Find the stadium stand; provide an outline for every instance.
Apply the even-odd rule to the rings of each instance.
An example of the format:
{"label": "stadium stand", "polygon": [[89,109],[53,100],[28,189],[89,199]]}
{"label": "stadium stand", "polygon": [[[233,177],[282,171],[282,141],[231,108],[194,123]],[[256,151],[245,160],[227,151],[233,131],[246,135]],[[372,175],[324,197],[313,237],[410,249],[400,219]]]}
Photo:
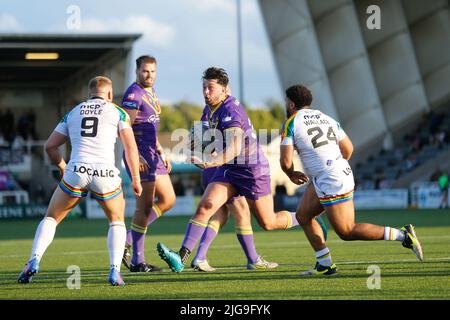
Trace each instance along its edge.
{"label": "stadium stand", "polygon": [[11,176],[9,172],[0,170],[0,191],[13,190],[15,189],[15,184],[14,180]]}
{"label": "stadium stand", "polygon": [[[0,128],[0,171],[5,173],[1,178],[7,186],[0,186],[0,204],[10,204],[27,202],[29,198],[32,203],[43,204],[47,203],[60,175],[49,162],[43,150],[45,141],[61,117],[71,108],[86,96],[86,80],[100,73],[111,77],[114,83],[115,101],[120,101],[122,93],[127,83],[132,45],[141,36],[137,34],[104,34],[100,35],[70,34],[0,34],[0,41],[2,45],[0,49]],[[27,58],[28,52],[49,52],[58,53],[55,60],[38,60]],[[63,150],[63,154],[68,155],[70,150]]]}
{"label": "stadium stand", "polygon": [[355,176],[357,189],[367,190],[388,188],[392,186],[396,180],[427,162],[435,159],[441,153],[450,150],[450,114],[447,110],[439,113],[431,112],[425,113],[415,129],[405,135],[400,144],[395,145],[392,150],[386,150],[382,149],[377,156],[369,156],[365,162],[356,164],[355,169]]}

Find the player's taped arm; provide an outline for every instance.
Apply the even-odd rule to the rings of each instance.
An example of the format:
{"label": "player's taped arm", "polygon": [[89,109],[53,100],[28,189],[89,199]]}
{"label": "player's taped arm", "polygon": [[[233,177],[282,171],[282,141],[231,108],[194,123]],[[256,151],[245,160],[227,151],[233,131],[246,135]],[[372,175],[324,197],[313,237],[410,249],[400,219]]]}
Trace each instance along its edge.
{"label": "player's taped arm", "polygon": [[66,163],[61,154],[58,148],[62,145],[67,142],[67,136],[57,131],[53,131],[52,133],[45,143],[44,148],[51,162],[57,166],[63,175],[66,165]]}
{"label": "player's taped arm", "polygon": [[224,133],[227,144],[224,150],[212,155],[204,164],[205,168],[213,167],[217,167],[229,162],[235,158],[241,153],[242,145],[243,130],[239,127],[232,127],[223,131]]}

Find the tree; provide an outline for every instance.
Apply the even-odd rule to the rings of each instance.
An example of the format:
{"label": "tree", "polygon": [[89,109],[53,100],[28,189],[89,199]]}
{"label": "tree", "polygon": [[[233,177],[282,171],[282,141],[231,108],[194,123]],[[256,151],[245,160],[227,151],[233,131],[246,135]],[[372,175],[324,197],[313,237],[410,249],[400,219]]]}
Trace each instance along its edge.
{"label": "tree", "polygon": [[[188,129],[193,125],[194,121],[198,121],[202,114],[203,106],[191,103],[185,101],[181,101],[173,105],[164,105],[161,107],[162,111],[162,115],[160,121],[160,132],[172,132],[173,130],[181,128]],[[267,108],[252,109],[248,107],[246,110],[255,130],[266,129],[270,135],[270,130],[274,129],[279,130],[285,118],[285,114],[284,107],[278,102],[272,99],[266,101]]]}
{"label": "tree", "polygon": [[179,128],[186,128],[186,122],[184,117],[182,113],[177,109],[172,106],[164,105],[161,108],[161,114],[159,126],[159,132],[171,132]]}
{"label": "tree", "polygon": [[184,128],[188,129],[192,126],[194,121],[199,121],[202,115],[203,109],[203,107],[195,104],[190,103],[185,101],[182,101],[178,103],[173,106],[182,114],[185,121],[185,125]]}

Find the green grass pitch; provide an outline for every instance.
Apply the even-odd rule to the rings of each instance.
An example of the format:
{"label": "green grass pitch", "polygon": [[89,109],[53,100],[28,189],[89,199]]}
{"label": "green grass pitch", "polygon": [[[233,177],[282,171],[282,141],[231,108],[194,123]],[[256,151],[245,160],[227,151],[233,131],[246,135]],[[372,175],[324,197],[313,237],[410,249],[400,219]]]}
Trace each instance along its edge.
{"label": "green grass pitch", "polygon": [[[112,287],[107,282],[109,259],[106,244],[108,225],[106,220],[67,219],[58,227],[55,238],[40,264],[41,272],[35,275],[31,284],[23,285],[17,283],[17,277],[29,256],[35,231],[40,220],[13,220],[0,222],[0,299],[193,299],[198,300],[221,299],[247,300],[272,299],[294,300],[315,299],[450,299],[450,210],[400,210],[396,211],[363,211],[357,213],[357,221],[401,227],[405,223],[413,223],[424,250],[425,261],[421,264],[411,251],[403,248],[399,242],[378,241],[374,242],[343,242],[330,230],[328,244],[334,261],[338,266],[340,274],[331,278],[299,278],[299,272],[312,267],[315,261],[313,253],[301,229],[265,232],[254,224],[255,240],[258,252],[268,260],[278,262],[281,266],[271,271],[249,271],[245,269],[246,260],[234,233],[233,220],[229,221],[211,246],[208,256],[211,265],[219,269],[213,273],[202,273],[191,270],[189,266],[180,274],[172,273],[156,253],[156,243],[161,241],[173,249],[179,249],[189,217],[162,217],[149,228],[146,240],[146,257],[148,262],[165,267],[165,272],[158,274],[133,274],[123,269],[123,277],[127,285],[123,287]],[[67,280],[70,275],[66,269],[73,264],[81,269],[81,289],[67,289]],[[379,266],[381,274],[381,289],[369,289],[367,285],[369,276],[368,267],[372,265]]]}

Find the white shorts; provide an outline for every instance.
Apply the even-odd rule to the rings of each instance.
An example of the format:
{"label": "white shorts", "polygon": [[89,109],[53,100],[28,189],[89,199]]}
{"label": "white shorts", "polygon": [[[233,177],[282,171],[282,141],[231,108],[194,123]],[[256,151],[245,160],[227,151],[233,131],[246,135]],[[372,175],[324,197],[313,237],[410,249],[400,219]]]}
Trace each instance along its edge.
{"label": "white shorts", "polygon": [[312,180],[316,193],[319,198],[320,202],[323,206],[328,206],[347,201],[353,199],[353,193],[355,185],[352,171],[350,166],[346,160],[342,158],[336,165],[329,169],[312,178]]}
{"label": "white shorts", "polygon": [[115,166],[102,164],[94,164],[69,162],[66,167],[64,175],[59,185],[64,192],[73,197],[86,197],[88,192],[91,191],[92,197],[97,200],[104,201],[114,198],[122,192],[121,183],[121,179],[119,175],[120,171]]}

